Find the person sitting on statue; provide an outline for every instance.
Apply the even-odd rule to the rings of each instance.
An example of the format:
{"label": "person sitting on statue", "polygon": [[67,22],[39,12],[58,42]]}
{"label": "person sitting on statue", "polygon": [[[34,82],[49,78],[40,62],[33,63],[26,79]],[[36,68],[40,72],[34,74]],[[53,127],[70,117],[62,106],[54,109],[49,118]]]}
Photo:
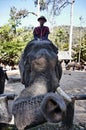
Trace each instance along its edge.
{"label": "person sitting on statue", "polygon": [[45,24],[43,23],[47,22],[47,19],[43,16],[42,16],[38,18],[38,23],[39,21],[40,26],[34,28],[33,34],[34,36],[35,41],[36,40],[40,39],[41,40],[47,40],[48,38],[48,36],[50,32],[48,27],[43,25]]}

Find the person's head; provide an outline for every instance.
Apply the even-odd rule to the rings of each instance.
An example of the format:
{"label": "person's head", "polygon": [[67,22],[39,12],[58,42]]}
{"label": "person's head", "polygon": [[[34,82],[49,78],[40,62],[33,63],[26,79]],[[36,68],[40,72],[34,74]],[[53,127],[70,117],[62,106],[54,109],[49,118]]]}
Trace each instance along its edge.
{"label": "person's head", "polygon": [[38,22],[40,23],[40,26],[43,26],[46,21],[47,21],[45,17],[43,16],[42,16],[38,18]]}

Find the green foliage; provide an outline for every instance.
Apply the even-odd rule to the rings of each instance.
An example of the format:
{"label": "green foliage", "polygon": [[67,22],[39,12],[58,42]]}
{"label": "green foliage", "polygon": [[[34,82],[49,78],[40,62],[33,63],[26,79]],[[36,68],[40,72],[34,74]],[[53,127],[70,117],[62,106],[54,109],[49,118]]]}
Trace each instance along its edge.
{"label": "green foliage", "polygon": [[0,28],[0,42],[10,41],[12,38],[13,37],[11,33],[10,34],[11,30],[11,27],[7,24],[5,25]]}
{"label": "green foliage", "polygon": [[81,51],[81,59],[86,60],[86,34],[82,37],[81,46],[82,47],[79,47]]}
{"label": "green foliage", "polygon": [[[86,61],[86,28],[82,28],[82,33],[80,33],[80,28],[77,28],[77,29],[76,33],[74,29],[74,34],[76,34],[73,40],[74,41],[73,44],[74,56],[73,54],[74,60],[75,58],[78,62],[79,58],[79,52],[80,54],[80,59],[84,59],[82,60]],[[81,36],[81,41],[80,39]]]}
{"label": "green foliage", "polygon": [[18,64],[19,59],[22,52],[27,43],[28,42],[32,40],[33,39],[32,30],[27,29],[29,30],[24,29],[26,28],[21,28],[16,30],[16,34],[14,38],[14,36],[10,31],[10,27],[9,25],[5,25],[1,27],[0,30],[0,59],[4,64],[15,65],[13,64]]}
{"label": "green foliage", "polygon": [[69,35],[67,31],[62,27],[56,27],[53,29],[53,33],[50,34],[50,38],[53,42],[53,44],[54,42],[56,46],[57,45],[59,50],[68,50],[68,45]]}
{"label": "green foliage", "polygon": [[31,41],[33,39],[32,30],[28,28],[29,29],[22,28],[18,28],[21,23],[22,18],[23,18],[27,17],[29,12],[26,9],[22,10],[22,9],[18,11],[17,8],[13,7],[10,10],[10,15],[9,24],[7,24],[1,27],[0,30],[0,59],[3,63],[4,61],[4,64],[8,64],[10,65],[18,63],[20,55],[25,46],[27,42]]}
{"label": "green foliage", "polygon": [[23,50],[24,45],[23,44],[25,43],[13,42],[5,42],[7,43],[3,43],[2,48],[0,52],[0,55],[3,62],[7,64],[11,65],[15,63],[15,64],[19,62],[18,61],[22,48]]}

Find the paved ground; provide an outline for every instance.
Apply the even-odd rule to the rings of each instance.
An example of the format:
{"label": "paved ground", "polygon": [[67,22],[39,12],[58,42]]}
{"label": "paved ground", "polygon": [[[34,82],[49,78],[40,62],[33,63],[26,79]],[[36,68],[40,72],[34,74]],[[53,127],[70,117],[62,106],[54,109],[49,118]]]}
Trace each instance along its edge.
{"label": "paved ground", "polygon": [[[60,84],[60,87],[64,89],[63,90],[69,94],[69,95],[72,94],[86,94],[86,72],[78,71],[74,72],[74,71],[69,72],[71,71],[64,71]],[[83,124],[85,123],[86,125],[86,100],[83,100],[79,101],[81,100],[76,100],[75,103],[75,119],[74,117],[75,121],[80,122]]]}
{"label": "paved ground", "polygon": [[[66,92],[70,95],[71,94],[86,94],[86,72],[78,71],[64,71],[60,82],[60,87]],[[11,83],[11,78],[20,78],[20,77],[18,69],[17,71],[8,71],[7,73],[10,80],[10,84],[9,82],[6,82],[5,91],[5,93],[12,93],[19,94],[24,87],[20,82],[15,82],[14,80],[14,83]],[[82,101],[83,100],[79,101],[75,101],[75,114],[74,121],[79,122],[83,123],[81,124],[86,124],[86,100]]]}

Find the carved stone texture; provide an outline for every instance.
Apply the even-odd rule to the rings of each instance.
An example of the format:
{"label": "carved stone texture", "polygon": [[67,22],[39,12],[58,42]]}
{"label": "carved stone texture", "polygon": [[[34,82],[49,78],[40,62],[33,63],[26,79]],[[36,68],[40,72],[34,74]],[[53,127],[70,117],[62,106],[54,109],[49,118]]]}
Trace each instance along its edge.
{"label": "carved stone texture", "polygon": [[14,122],[17,127],[19,130],[23,130],[24,128],[29,127],[27,128],[33,127],[40,124],[48,121],[49,122],[57,122],[61,121],[65,114],[66,108],[66,107],[65,103],[63,99],[60,95],[53,93],[48,93],[48,94],[36,96],[35,97],[23,98],[17,98],[14,102],[13,108]]}
{"label": "carved stone texture", "polygon": [[2,96],[1,98],[0,96],[0,123],[9,123],[11,121],[12,117],[11,113],[9,112],[8,101],[6,96]]}

